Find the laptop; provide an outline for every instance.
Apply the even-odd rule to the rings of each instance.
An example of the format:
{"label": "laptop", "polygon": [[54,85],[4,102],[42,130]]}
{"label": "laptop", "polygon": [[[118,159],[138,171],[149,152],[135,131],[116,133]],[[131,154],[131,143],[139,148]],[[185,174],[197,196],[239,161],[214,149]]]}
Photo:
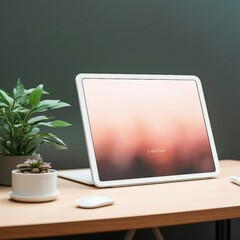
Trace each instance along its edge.
{"label": "laptop", "polygon": [[[87,175],[96,187],[111,187],[179,181],[199,179],[214,177],[219,174],[219,163],[202,88],[199,78],[195,76],[177,75],[154,75],[132,74],[79,74],[76,78],[76,83],[85,136],[90,167]],[[74,173],[79,177],[81,173]]]}

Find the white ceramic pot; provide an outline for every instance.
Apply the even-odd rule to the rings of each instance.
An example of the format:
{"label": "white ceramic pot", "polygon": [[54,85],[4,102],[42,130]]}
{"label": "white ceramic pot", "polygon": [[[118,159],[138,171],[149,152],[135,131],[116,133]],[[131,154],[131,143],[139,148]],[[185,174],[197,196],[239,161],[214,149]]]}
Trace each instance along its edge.
{"label": "white ceramic pot", "polygon": [[50,201],[56,198],[59,194],[58,190],[57,189],[57,171],[52,169],[47,173],[22,173],[18,171],[20,170],[13,170],[12,173],[12,192],[10,192],[10,195],[14,200],[26,202],[39,202]]}

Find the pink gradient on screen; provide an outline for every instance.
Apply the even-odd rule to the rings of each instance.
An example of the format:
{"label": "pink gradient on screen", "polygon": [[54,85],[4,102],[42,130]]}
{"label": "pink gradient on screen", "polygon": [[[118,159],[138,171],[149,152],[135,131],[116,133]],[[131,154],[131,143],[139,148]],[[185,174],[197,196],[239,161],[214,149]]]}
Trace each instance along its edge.
{"label": "pink gradient on screen", "polygon": [[92,135],[99,174],[101,180],[108,180],[147,177],[206,172],[214,171],[213,160],[200,102],[197,87],[195,81],[159,80],[122,80],[84,79],[83,83]]}

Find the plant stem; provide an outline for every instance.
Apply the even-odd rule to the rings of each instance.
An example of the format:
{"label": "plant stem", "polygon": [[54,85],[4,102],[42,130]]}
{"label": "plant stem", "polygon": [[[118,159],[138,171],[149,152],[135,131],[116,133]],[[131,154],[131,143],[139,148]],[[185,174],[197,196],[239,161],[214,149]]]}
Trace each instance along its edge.
{"label": "plant stem", "polygon": [[10,153],[13,154],[14,144],[14,129],[11,122],[10,123],[10,118],[9,120],[6,114],[7,113],[4,113],[4,118],[5,118],[7,123],[9,126],[10,131],[11,145]]}

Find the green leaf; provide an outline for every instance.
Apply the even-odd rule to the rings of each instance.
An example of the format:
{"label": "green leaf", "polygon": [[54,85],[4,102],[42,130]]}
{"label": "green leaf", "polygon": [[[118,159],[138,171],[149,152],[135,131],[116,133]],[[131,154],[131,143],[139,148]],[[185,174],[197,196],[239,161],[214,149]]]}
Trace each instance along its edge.
{"label": "green leaf", "polygon": [[65,150],[69,148],[65,145],[59,145],[58,143],[51,141],[46,142],[47,144],[56,149],[61,150]]}
{"label": "green leaf", "polygon": [[64,127],[71,126],[71,124],[65,121],[59,120],[54,120],[56,121],[52,121],[52,125],[55,127]]}
{"label": "green leaf", "polygon": [[16,109],[18,107],[19,109],[20,105],[22,108],[26,103],[27,105],[28,100],[28,96],[25,91],[24,92],[20,97],[16,99],[16,104],[17,102]]}
{"label": "green leaf", "polygon": [[9,140],[7,141],[6,142],[6,146],[10,148],[12,146],[12,142]]}
{"label": "green leaf", "polygon": [[23,124],[21,123],[16,124],[12,125],[16,128],[19,128],[23,126]]}
{"label": "green leaf", "polygon": [[40,85],[34,89],[29,96],[29,103],[32,107],[36,107],[40,102],[43,89],[43,85]]}
{"label": "green leaf", "polygon": [[[29,89],[25,90],[25,94],[29,95],[30,94],[36,89],[34,88]],[[43,90],[42,89],[42,94],[49,94],[47,91]]]}
{"label": "green leaf", "polygon": [[20,98],[24,93],[25,89],[21,81],[20,80],[19,78],[14,89],[13,90],[13,94],[14,98]]}
{"label": "green leaf", "polygon": [[9,106],[5,103],[3,102],[2,102],[0,102],[0,108],[5,108]]}
{"label": "green leaf", "polygon": [[70,104],[63,102],[59,102],[52,108],[50,109],[56,109],[65,107],[72,106]]}
{"label": "green leaf", "polygon": [[[63,150],[68,148],[66,144],[63,141],[53,134],[49,133],[43,133],[45,134],[40,134],[32,135],[30,139],[28,144],[30,144],[31,141],[33,141],[33,139],[37,139],[35,140],[34,141],[35,141],[39,143],[37,140],[38,139],[41,140],[39,139],[44,140],[41,143],[41,144],[45,143],[46,144],[50,145],[50,146],[55,148],[56,149]],[[30,149],[29,147],[28,151]]]}
{"label": "green leaf", "polygon": [[8,131],[4,128],[0,128],[0,140],[5,141],[10,138],[10,134],[9,131]]}
{"label": "green leaf", "polygon": [[39,133],[40,131],[40,129],[36,127],[34,127],[34,129],[33,127],[29,133],[29,135],[34,135]]}
{"label": "green leaf", "polygon": [[49,140],[51,140],[56,143],[62,146],[63,146],[67,147],[65,143],[55,135],[50,133],[48,135],[52,138]]}
{"label": "green leaf", "polygon": [[42,116],[38,116],[34,117],[28,120],[28,123],[32,125],[36,124],[42,121],[50,119],[52,117]]}
{"label": "green leaf", "polygon": [[48,122],[42,122],[37,125],[39,125],[51,127],[57,127],[55,128],[60,127],[66,127],[72,125],[64,121],[60,120],[54,120],[56,121]]}
{"label": "green leaf", "polygon": [[25,154],[29,154],[36,153],[41,145],[45,142],[44,141],[41,137],[34,137],[36,138],[31,138],[27,143],[25,146]]}
{"label": "green leaf", "polygon": [[11,106],[12,105],[14,100],[13,99],[12,97],[7,94],[7,93],[0,89],[0,97],[1,101],[5,102],[8,106]]}
{"label": "green leaf", "polygon": [[1,149],[1,153],[5,155],[9,155],[10,153],[10,152],[7,146],[6,147],[6,142],[2,142]]}
{"label": "green leaf", "polygon": [[44,139],[48,141],[52,142],[58,145],[58,146],[65,147],[66,150],[67,146],[61,139],[59,139],[56,135],[49,133],[47,135],[46,133]]}
{"label": "green leaf", "polygon": [[11,112],[20,113],[28,113],[29,111],[29,109],[16,108]]}
{"label": "green leaf", "polygon": [[57,105],[60,100],[44,100],[40,102],[39,103],[34,109],[34,112],[43,112],[53,108],[53,107]]}

